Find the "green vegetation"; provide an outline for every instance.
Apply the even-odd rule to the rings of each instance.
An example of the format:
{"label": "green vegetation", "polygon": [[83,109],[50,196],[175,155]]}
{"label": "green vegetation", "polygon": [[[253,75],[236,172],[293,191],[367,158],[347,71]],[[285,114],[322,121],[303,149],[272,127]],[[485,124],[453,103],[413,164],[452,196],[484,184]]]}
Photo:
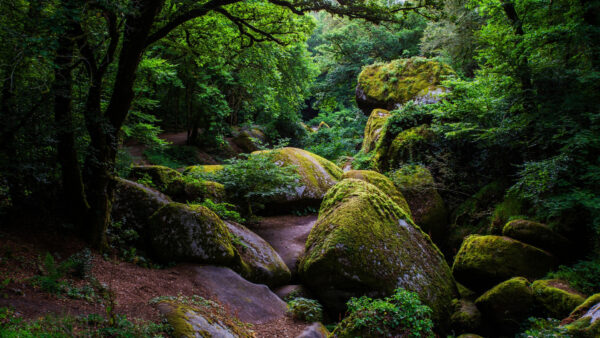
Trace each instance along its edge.
{"label": "green vegetation", "polygon": [[402,289],[397,289],[392,296],[381,299],[372,299],[365,296],[358,298],[352,298],[348,303],[348,315],[335,329],[332,334],[337,337],[353,337],[358,335],[371,336],[378,336],[382,337],[393,336],[401,334],[408,337],[434,337],[433,331],[433,323],[431,319],[431,310],[428,306],[423,305],[416,294]]}
{"label": "green vegetation", "polygon": [[596,293],[600,293],[600,259],[597,258],[592,260],[582,260],[570,266],[561,265],[556,271],[550,272],[547,276],[548,278],[559,279],[567,281],[571,286],[584,294],[590,295]]}
{"label": "green vegetation", "polygon": [[313,322],[321,322],[323,319],[323,309],[321,305],[318,301],[306,298],[298,297],[287,301],[288,308],[288,312],[292,315],[293,318],[312,323]]}

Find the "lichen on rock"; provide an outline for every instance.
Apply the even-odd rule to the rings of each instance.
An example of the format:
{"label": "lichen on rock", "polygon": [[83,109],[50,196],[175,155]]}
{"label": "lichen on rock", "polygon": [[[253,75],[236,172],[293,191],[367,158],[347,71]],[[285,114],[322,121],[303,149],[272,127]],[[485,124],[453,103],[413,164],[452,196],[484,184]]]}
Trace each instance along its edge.
{"label": "lichen on rock", "polygon": [[321,206],[318,221],[309,236],[306,246],[306,252],[299,263],[299,273],[309,287],[327,307],[343,312],[345,303],[352,296],[368,295],[374,297],[385,296],[393,293],[394,289],[400,287],[417,293],[425,304],[433,308],[435,321],[441,326],[445,326],[450,315],[451,307],[451,300],[457,296],[457,290],[449,268],[440,252],[427,235],[416,226],[406,212],[377,187],[365,181],[353,179],[345,179],[332,188],[327,194]]}
{"label": "lichen on rock", "polygon": [[542,277],[555,266],[555,258],[549,253],[540,249],[507,237],[488,235],[484,236],[472,235],[465,238],[461,247],[455,258],[452,269],[456,280],[467,287],[476,291],[482,291],[502,281],[515,276],[524,276],[532,279]]}

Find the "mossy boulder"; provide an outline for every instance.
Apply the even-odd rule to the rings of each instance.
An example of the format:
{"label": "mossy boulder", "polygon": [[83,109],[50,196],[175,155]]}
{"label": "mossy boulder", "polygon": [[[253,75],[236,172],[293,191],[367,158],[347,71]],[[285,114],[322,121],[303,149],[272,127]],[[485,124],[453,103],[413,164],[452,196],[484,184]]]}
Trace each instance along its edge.
{"label": "mossy boulder", "polygon": [[495,206],[491,216],[490,233],[496,235],[501,235],[504,227],[511,219],[521,218],[529,211],[529,206],[527,202],[514,194],[515,193],[508,193],[502,201]]}
{"label": "mossy boulder", "polygon": [[569,256],[568,252],[570,247],[569,240],[556,232],[546,225],[541,223],[521,219],[508,222],[504,227],[502,231],[503,235],[516,239],[520,241],[540,248],[550,252],[559,257]]}
{"label": "mossy boulder", "polygon": [[469,300],[463,299],[454,299],[452,303],[454,311],[450,318],[450,325],[451,329],[455,332],[478,332],[480,328],[482,323],[481,318],[481,313],[473,302]]}
{"label": "mossy boulder", "polygon": [[437,137],[431,130],[428,125],[422,125],[404,130],[397,135],[389,142],[379,142],[375,150],[375,154],[373,158],[374,165],[378,170],[383,172],[395,169],[409,163],[422,163],[426,162],[428,156],[434,148]]}
{"label": "mossy boulder", "polygon": [[127,180],[119,178],[115,178],[116,183],[115,188],[115,197],[111,213],[111,219],[116,222],[121,222],[122,228],[135,230],[140,236],[140,245],[145,246],[145,241],[148,237],[148,220],[157,210],[171,202],[170,198],[163,194],[157,191],[140,184]]}
{"label": "mossy boulder", "polygon": [[271,150],[268,152],[274,152],[274,160],[280,165],[291,165],[296,167],[296,171],[300,178],[299,186],[296,188],[294,193],[277,197],[270,203],[278,206],[301,205],[306,205],[315,206],[319,205],[328,190],[338,182],[342,178],[343,172],[337,165],[317,155],[298,148],[287,147],[275,150]]}
{"label": "mossy boulder", "polygon": [[600,294],[596,294],[589,297],[570,314],[562,323],[564,326],[573,337],[580,338],[595,338],[600,337]]}
{"label": "mossy boulder", "polygon": [[172,300],[166,300],[160,302],[157,306],[158,310],[167,320],[174,330],[173,337],[187,337],[191,338],[202,337],[219,337],[226,338],[249,337],[254,337],[253,332],[249,330],[247,325],[227,314],[221,306],[211,301],[205,300],[201,302],[197,300],[191,304],[182,303]]}
{"label": "mossy boulder", "polygon": [[492,288],[476,299],[475,303],[477,307],[481,312],[483,320],[488,327],[493,327],[492,332],[508,334],[513,334],[519,331],[521,322],[535,313],[535,303],[533,293],[526,278],[520,277],[515,277],[499,284]]}
{"label": "mossy boulder", "polygon": [[456,286],[450,271],[441,253],[426,234],[417,227],[405,211],[377,187],[365,181],[353,179],[345,179],[332,188],[327,194],[321,206],[318,219],[307,240],[306,251],[299,264],[299,273],[306,284],[317,296],[325,306],[336,312],[344,312],[346,302],[350,297],[365,295],[380,297],[392,294],[396,288],[400,287],[417,293],[423,302],[433,309],[435,322],[443,327],[447,324],[451,311],[451,300],[457,296]]}
{"label": "mossy boulder", "polygon": [[259,145],[267,143],[267,138],[263,131],[256,127],[251,127],[253,128],[242,129],[238,131],[235,131],[233,136],[232,141],[242,152],[246,153],[250,153],[259,150]]}
{"label": "mossy boulder", "polygon": [[380,138],[382,131],[386,121],[391,115],[389,111],[382,109],[374,109],[371,113],[366,125],[364,133],[364,137],[362,145],[362,152],[366,154],[375,149],[377,143]]}
{"label": "mossy boulder", "polygon": [[360,109],[367,114],[377,107],[389,110],[393,110],[411,100],[421,103],[431,103],[439,101],[439,97],[445,90],[440,84],[444,77],[455,74],[449,66],[439,62],[420,57],[415,57],[407,59],[400,59],[385,63],[378,63],[364,67],[359,76],[356,91],[356,101]]}
{"label": "mossy boulder", "polygon": [[532,285],[533,293],[536,303],[542,312],[543,316],[546,317],[561,319],[567,316],[578,306],[582,304],[585,300],[584,296],[574,290],[565,281],[553,279],[555,280],[536,280]]}
{"label": "mossy boulder", "polygon": [[391,180],[385,176],[377,172],[368,170],[351,170],[344,173],[343,179],[357,179],[365,181],[374,185],[387,195],[390,198],[410,216],[411,214],[410,208],[406,200],[400,191],[399,191]]}
{"label": "mossy boulder", "polygon": [[234,222],[224,221],[233,238],[232,243],[240,254],[244,262],[250,268],[250,274],[244,277],[253,282],[265,284],[271,287],[283,285],[289,282],[291,278],[291,273],[277,252],[265,240],[242,225]]}
{"label": "mossy boulder", "polygon": [[419,166],[406,166],[389,174],[390,178],[398,189],[406,199],[414,221],[422,230],[429,234],[436,243],[440,243],[446,233],[448,225],[448,211],[442,198],[435,188],[435,184],[432,175],[425,167]]}
{"label": "mossy boulder", "polygon": [[239,255],[232,243],[233,238],[223,221],[212,211],[202,206],[190,206],[178,203],[170,203],[161,208],[151,216],[149,221],[151,237],[150,239],[153,251],[154,257],[161,262],[183,262],[204,263],[229,266],[233,266],[240,263]]}
{"label": "mossy boulder", "polygon": [[465,238],[461,247],[455,258],[452,269],[456,280],[472,290],[482,291],[502,281],[515,276],[521,276],[533,279],[542,277],[555,266],[555,259],[550,253],[508,237],[489,235],[484,236],[478,235],[472,235]]}
{"label": "mossy boulder", "polygon": [[[149,185],[172,198],[174,201],[183,202],[201,201],[208,198],[218,202],[224,201],[226,197],[225,187],[220,183],[184,176],[180,173],[170,168],[162,166],[137,166],[132,168],[130,177]],[[150,181],[146,182],[149,177]]]}

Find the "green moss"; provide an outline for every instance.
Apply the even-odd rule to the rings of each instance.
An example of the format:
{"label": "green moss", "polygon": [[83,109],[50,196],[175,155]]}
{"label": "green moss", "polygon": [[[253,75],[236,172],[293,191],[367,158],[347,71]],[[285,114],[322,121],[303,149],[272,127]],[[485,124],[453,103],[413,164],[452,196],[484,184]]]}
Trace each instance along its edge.
{"label": "green moss", "polygon": [[175,170],[164,166],[154,165],[147,165],[143,166],[138,166],[132,167],[130,173],[130,177],[137,180],[142,178],[146,175],[150,177],[153,184],[157,189],[161,191],[165,189],[170,184],[175,180],[181,177],[181,174]]}
{"label": "green moss", "polygon": [[222,165],[199,165],[197,166],[192,166],[186,167],[183,173],[185,175],[193,176],[209,174],[213,174],[223,169],[225,167]]}
{"label": "green moss", "polygon": [[534,300],[533,293],[526,278],[520,277],[515,277],[497,285],[480,296],[475,302],[485,321],[491,324],[500,331],[506,333],[514,333],[518,332],[522,321],[534,314]]}
{"label": "green moss", "polygon": [[481,325],[481,314],[473,302],[463,299],[454,299],[452,303],[454,308],[454,312],[450,318],[451,328],[456,332],[471,332],[478,331]]}
{"label": "green moss", "polygon": [[519,219],[511,221],[504,226],[502,233],[504,235],[535,246],[551,252],[558,255],[567,254],[570,249],[568,240],[555,232],[549,227],[547,225],[531,221]]}
{"label": "green moss", "polygon": [[421,163],[426,161],[426,157],[436,137],[427,124],[419,126],[404,130],[397,135],[389,145],[388,142],[378,142],[375,151],[375,155],[373,159],[377,168],[381,171],[386,171],[397,168],[403,165],[411,163]]}
{"label": "green moss", "polygon": [[490,232],[497,235],[501,234],[503,228],[507,222],[513,219],[518,217],[522,218],[522,215],[526,214],[527,208],[525,201],[513,195],[509,194],[504,199],[502,202],[495,206],[491,217],[491,221]]}
{"label": "green moss", "polygon": [[377,107],[384,108],[391,108],[397,105],[403,104],[411,100],[426,96],[431,92],[441,89],[439,85],[444,77],[454,73],[450,67],[439,62],[418,57],[415,58],[395,60],[389,63],[378,63],[364,68],[358,78],[359,91],[362,92],[366,100],[377,102]]}
{"label": "green moss", "polygon": [[374,296],[390,295],[396,287],[400,287],[419,293],[426,304],[430,306],[441,323],[448,319],[451,299],[457,294],[453,279],[441,253],[426,234],[416,227],[407,213],[377,187],[365,181],[353,179],[345,179],[332,188],[327,194],[321,205],[318,221],[309,236],[306,245],[306,252],[299,263],[299,271],[306,283],[316,290],[326,305],[343,310],[343,303],[351,296],[360,295],[367,291]]}
{"label": "green moss", "polygon": [[407,215],[411,216],[410,208],[406,200],[400,191],[396,187],[390,179],[383,175],[374,171],[364,170],[352,170],[347,172],[343,174],[343,179],[353,178],[365,181],[374,185],[378,188],[394,201],[397,205],[405,211]]}
{"label": "green moss", "polygon": [[435,184],[431,174],[425,167],[414,165],[407,165],[387,174],[406,199],[412,214],[413,220],[438,243],[444,238],[448,223],[448,213],[445,204],[443,200],[435,188]]}
{"label": "green moss", "polygon": [[343,172],[337,165],[317,155],[301,149],[295,148],[288,147],[275,150],[275,160],[279,161],[283,164],[296,166],[296,170],[301,179],[302,193],[301,191],[299,198],[322,199],[326,192],[342,178]]}
{"label": "green moss", "polygon": [[571,289],[566,282],[559,280],[537,280],[532,285],[533,292],[536,302],[544,311],[544,315],[554,318],[561,319],[569,315],[574,309],[585,301],[585,298],[580,294]]}
{"label": "green moss", "polygon": [[385,123],[390,116],[389,111],[381,109],[374,109],[371,114],[367,122],[364,133],[364,137],[362,147],[362,152],[366,154],[375,149],[377,143],[379,139],[383,129]]}
{"label": "green moss", "polygon": [[238,146],[243,152],[249,153],[258,150],[260,145],[265,143],[267,140],[266,136],[260,129],[256,128],[250,128],[252,129],[243,130],[238,133],[232,140],[234,144]]}
{"label": "green moss", "polygon": [[[600,336],[600,320],[597,319],[598,315],[598,304],[600,304],[600,294],[595,294],[589,297],[570,314],[568,318],[563,321],[569,324],[564,326],[567,328],[569,334],[575,337],[588,338],[595,338]],[[592,323],[592,317],[590,311],[596,313],[596,320]]]}
{"label": "green moss", "polygon": [[177,203],[170,203],[157,211],[149,220],[150,225],[151,239],[154,255],[158,259],[163,262],[188,262],[207,263],[230,266],[239,263],[239,256],[232,244],[232,236],[221,219],[206,207],[197,205],[193,206]]}
{"label": "green moss", "polygon": [[455,277],[459,282],[476,291],[481,291],[503,280],[516,276],[523,276],[531,278],[538,278],[546,274],[556,264],[553,256],[547,252],[540,249],[507,237],[490,235],[486,236],[472,235],[465,238],[461,247],[455,258],[452,269]]}

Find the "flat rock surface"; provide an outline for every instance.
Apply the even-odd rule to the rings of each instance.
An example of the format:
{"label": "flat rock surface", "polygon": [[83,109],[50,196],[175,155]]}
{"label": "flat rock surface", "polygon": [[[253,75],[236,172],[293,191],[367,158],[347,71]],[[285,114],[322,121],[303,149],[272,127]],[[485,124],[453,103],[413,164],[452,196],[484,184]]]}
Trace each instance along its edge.
{"label": "flat rock surface", "polygon": [[287,308],[285,303],[265,285],[252,283],[247,281],[229,268],[210,266],[203,266],[199,267],[195,267],[196,273],[196,281],[212,294],[222,304],[231,310],[241,321],[256,324],[262,324],[285,316]]}
{"label": "flat rock surface", "polygon": [[269,243],[278,253],[293,274],[297,271],[296,267],[298,259],[305,251],[305,244],[309,234],[315,224],[317,219],[317,215],[300,216],[286,215],[285,216],[263,217],[259,226],[251,229]]}

